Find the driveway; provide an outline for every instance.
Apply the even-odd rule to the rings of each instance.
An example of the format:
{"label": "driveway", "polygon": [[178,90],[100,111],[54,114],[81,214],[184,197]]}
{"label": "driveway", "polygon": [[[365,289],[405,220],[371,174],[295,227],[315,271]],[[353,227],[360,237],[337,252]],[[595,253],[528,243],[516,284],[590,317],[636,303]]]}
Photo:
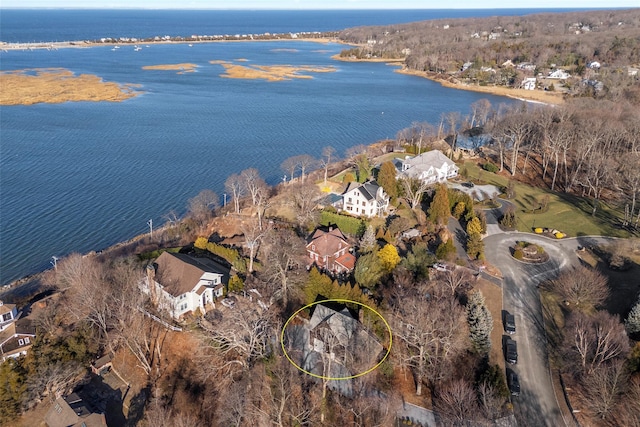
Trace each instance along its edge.
{"label": "driveway", "polygon": [[[566,425],[558,405],[552,384],[548,362],[547,342],[545,333],[541,305],[537,285],[544,280],[555,277],[560,270],[580,265],[575,251],[578,247],[607,242],[613,239],[597,237],[584,237],[572,239],[554,240],[532,234],[515,232],[490,235],[484,239],[487,261],[501,270],[503,275],[503,308],[515,315],[517,331],[512,337],[518,344],[518,363],[512,367],[519,376],[521,387],[521,394],[513,399],[515,416],[521,426],[559,426]],[[514,259],[510,254],[509,247],[514,245],[517,240],[524,240],[541,245],[550,256],[549,261],[543,264],[525,264]]]}

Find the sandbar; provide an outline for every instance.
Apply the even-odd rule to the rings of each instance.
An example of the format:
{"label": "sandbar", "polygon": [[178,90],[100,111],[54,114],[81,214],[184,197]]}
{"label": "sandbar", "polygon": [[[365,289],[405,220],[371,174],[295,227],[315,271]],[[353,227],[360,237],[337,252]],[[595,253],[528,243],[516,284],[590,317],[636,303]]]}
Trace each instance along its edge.
{"label": "sandbar", "polygon": [[210,61],[210,63],[222,65],[225,69],[225,73],[220,76],[228,78],[245,79],[261,79],[269,81],[279,81],[295,79],[309,79],[313,78],[311,75],[299,73],[313,73],[336,72],[336,67],[301,66],[281,65],[255,65],[249,66],[239,65],[223,61]]}
{"label": "sandbar", "polygon": [[177,64],[170,64],[150,65],[141,67],[144,70],[159,70],[178,71],[178,75],[187,72],[194,72],[198,65],[191,63],[179,63]]}
{"label": "sandbar", "polygon": [[136,96],[141,93],[133,89],[136,85],[106,82],[96,75],[84,74],[76,76],[72,71],[62,68],[40,68],[9,71],[0,72],[0,105],[30,105],[38,103],[60,103],[72,101],[87,101],[98,102],[102,101],[119,102]]}

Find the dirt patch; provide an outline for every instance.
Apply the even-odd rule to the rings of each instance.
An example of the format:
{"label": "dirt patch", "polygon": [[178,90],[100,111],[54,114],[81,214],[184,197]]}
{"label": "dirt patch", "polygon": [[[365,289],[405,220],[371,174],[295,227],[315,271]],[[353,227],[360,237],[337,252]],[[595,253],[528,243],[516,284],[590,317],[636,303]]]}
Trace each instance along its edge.
{"label": "dirt patch", "polygon": [[400,393],[404,402],[408,403],[429,409],[432,409],[432,403],[430,397],[430,392],[427,387],[423,386],[422,391],[422,396],[416,396],[416,387],[413,375],[410,370],[402,368],[395,368],[394,371],[393,384],[392,388]]}
{"label": "dirt patch", "polygon": [[84,74],[77,76],[71,71],[61,68],[48,68],[46,69],[29,69],[4,72],[0,73],[0,105],[30,105],[38,103],[59,103],[73,101],[102,101],[119,102],[137,96],[140,92],[134,90],[134,86],[129,84],[125,85],[112,82],[105,82],[99,77],[95,75]]}

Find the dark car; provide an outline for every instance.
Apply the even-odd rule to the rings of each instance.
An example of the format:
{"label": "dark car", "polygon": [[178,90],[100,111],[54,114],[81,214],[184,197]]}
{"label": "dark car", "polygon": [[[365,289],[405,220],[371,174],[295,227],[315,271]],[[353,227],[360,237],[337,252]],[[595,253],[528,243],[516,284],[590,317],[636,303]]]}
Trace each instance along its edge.
{"label": "dark car", "polygon": [[505,312],[504,321],[504,328],[506,332],[510,334],[514,334],[516,331],[515,319],[514,315],[509,313],[510,312]]}
{"label": "dark car", "polygon": [[520,394],[520,386],[518,376],[513,370],[509,369],[507,369],[507,383],[510,391],[512,395],[517,396]]}
{"label": "dark car", "polygon": [[517,362],[517,346],[516,341],[512,340],[510,337],[506,337],[505,342],[505,358],[508,363],[512,364],[516,364]]}

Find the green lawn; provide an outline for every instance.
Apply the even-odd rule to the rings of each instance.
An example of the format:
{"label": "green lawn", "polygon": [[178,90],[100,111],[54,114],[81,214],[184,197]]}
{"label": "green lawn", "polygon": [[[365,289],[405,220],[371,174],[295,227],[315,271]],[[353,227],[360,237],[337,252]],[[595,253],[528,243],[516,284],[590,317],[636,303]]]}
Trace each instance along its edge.
{"label": "green lawn", "polygon": [[[562,193],[552,192],[546,189],[533,187],[517,182],[515,186],[516,196],[512,201],[515,205],[519,231],[531,232],[533,227],[554,228],[561,231],[571,237],[583,235],[603,235],[621,237],[629,237],[629,232],[617,228],[621,221],[621,212],[612,206],[603,203],[597,212],[595,217],[591,217],[591,200]],[[480,169],[475,163],[469,161],[464,164],[468,172],[469,179],[475,181],[481,181],[503,187],[507,185],[508,178]],[[531,213],[536,205],[545,195],[549,197],[548,209],[544,212]]]}

